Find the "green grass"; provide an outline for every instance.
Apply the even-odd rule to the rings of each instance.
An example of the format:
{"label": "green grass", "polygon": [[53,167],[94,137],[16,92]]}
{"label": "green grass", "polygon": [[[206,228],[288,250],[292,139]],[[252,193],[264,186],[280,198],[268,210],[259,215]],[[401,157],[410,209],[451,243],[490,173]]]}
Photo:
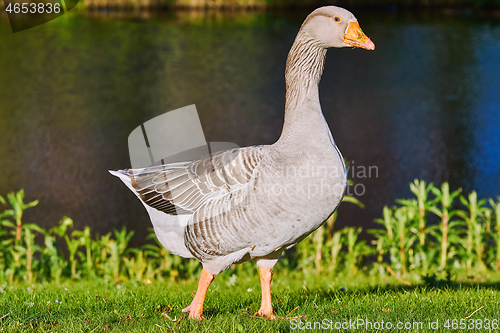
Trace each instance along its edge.
{"label": "green grass", "polygon": [[[303,275],[283,276],[278,270],[273,283],[273,304],[276,315],[284,317],[298,306],[291,316],[305,315],[304,324],[325,319],[335,322],[355,321],[361,319],[373,322],[391,322],[394,326],[398,322],[423,322],[423,330],[409,329],[400,332],[450,332],[455,330],[443,328],[446,320],[461,319],[484,306],[470,318],[476,326],[480,319],[500,319],[500,278],[491,278],[479,285],[452,283],[436,283],[412,287],[398,285],[395,280],[377,280],[373,278],[330,278]],[[163,282],[156,281],[149,285],[134,284],[130,281],[119,286],[99,280],[91,282],[64,282],[59,286],[47,283],[39,284],[29,287],[20,285],[11,287],[3,285],[0,291],[0,318],[0,332],[99,332],[104,330],[114,332],[166,332],[176,324],[161,314],[167,309],[169,318],[178,319],[184,315],[181,310],[191,302],[197,281]],[[290,320],[269,320],[247,317],[253,315],[260,307],[260,288],[258,276],[230,278],[228,273],[217,277],[209,290],[204,311],[205,320],[201,322],[183,319],[171,332],[292,332]],[[439,320],[439,330],[428,329],[429,323]],[[356,330],[340,330],[362,332],[376,330],[361,326]],[[481,329],[485,332],[498,330]]]}

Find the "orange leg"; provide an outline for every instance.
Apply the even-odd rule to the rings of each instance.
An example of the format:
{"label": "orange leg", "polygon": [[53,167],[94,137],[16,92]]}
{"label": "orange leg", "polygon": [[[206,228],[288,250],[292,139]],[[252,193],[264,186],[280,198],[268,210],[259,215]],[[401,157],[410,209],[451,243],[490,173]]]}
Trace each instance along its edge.
{"label": "orange leg", "polygon": [[202,269],[198,286],[196,294],[191,304],[187,307],[182,310],[182,312],[189,312],[188,318],[196,319],[201,321],[203,319],[202,315],[204,303],[208,288],[214,278],[214,275],[204,269]]}
{"label": "orange leg", "polygon": [[262,294],[262,299],[261,306],[257,314],[270,319],[274,319],[276,318],[273,312],[271,300],[271,289],[272,273],[271,269],[259,267],[259,272],[261,284]]}

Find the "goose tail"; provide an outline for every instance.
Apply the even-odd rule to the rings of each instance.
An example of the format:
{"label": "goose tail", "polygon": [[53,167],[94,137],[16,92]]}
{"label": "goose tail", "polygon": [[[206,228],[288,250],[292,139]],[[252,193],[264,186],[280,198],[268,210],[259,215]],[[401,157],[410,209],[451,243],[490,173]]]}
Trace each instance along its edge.
{"label": "goose tail", "polygon": [[150,217],[157,238],[166,250],[185,258],[194,258],[194,257],[184,244],[184,236],[186,221],[190,216],[182,215],[169,215],[145,204],[141,199],[139,195],[132,185],[132,177],[134,173],[130,173],[129,170],[108,170],[110,174],[119,178],[139,199],[146,209]]}

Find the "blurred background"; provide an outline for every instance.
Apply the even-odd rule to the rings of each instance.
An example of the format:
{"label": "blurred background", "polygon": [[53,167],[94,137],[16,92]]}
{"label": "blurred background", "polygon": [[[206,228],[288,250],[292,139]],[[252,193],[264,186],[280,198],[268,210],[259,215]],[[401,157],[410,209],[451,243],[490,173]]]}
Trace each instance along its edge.
{"label": "blurred background", "polygon": [[[439,184],[448,180],[452,189],[477,190],[479,197],[495,197],[500,194],[500,0],[399,0],[293,1],[213,0],[84,0],[66,15],[48,23],[14,34],[3,9],[0,23],[0,195],[25,188],[27,201],[40,199],[39,208],[27,211],[25,220],[47,228],[54,226],[64,216],[70,216],[79,230],[88,225],[99,235],[123,226],[136,231],[135,242],[142,242],[150,224],[146,211],[130,191],[106,170],[130,167],[127,139],[132,130],[149,119],[187,105],[196,104],[207,141],[233,142],[241,146],[272,143],[279,137],[283,123],[285,94],[284,74],[286,57],[301,24],[309,12],[319,5],[334,4],[344,6],[356,15],[363,30],[377,44],[374,52],[347,49],[329,50],[320,90],[323,112],[336,142],[351,167],[350,177],[358,187],[355,196],[366,205],[364,209],[348,204],[341,205],[336,228],[351,226],[373,227],[373,218],[381,217],[382,207],[411,194],[408,184],[416,178]],[[371,174],[360,172],[371,167]]]}

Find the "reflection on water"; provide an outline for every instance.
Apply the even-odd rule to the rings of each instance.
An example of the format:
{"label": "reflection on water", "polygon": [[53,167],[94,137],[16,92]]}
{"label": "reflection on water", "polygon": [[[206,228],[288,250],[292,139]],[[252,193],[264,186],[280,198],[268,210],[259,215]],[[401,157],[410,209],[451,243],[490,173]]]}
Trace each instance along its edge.
{"label": "reflection on water", "polygon": [[[234,142],[240,146],[273,143],[279,136],[283,120],[285,59],[296,33],[306,13],[270,14],[263,13],[200,15],[179,13],[143,20],[93,18],[76,15],[62,18],[34,29],[12,35],[7,20],[0,20],[0,195],[24,187],[29,199],[41,199],[40,207],[27,214],[27,221],[53,226],[64,214],[73,217],[78,228],[90,224],[99,233],[125,225],[143,234],[150,225],[146,212],[130,192],[106,170],[129,167],[127,137],[132,130],[151,118],[186,105],[196,104],[207,141]],[[407,184],[415,178],[438,182],[449,180],[452,186],[478,190],[480,196],[497,196],[500,189],[500,25],[486,18],[372,13],[362,12],[357,15],[363,29],[377,44],[376,52],[344,49],[329,51],[320,90],[323,110],[337,144],[354,169],[376,165],[379,177],[353,180],[366,188],[360,199],[368,206],[363,210],[345,204],[340,211],[339,227],[348,224],[370,227],[384,204],[392,204],[395,198],[410,195]]]}

